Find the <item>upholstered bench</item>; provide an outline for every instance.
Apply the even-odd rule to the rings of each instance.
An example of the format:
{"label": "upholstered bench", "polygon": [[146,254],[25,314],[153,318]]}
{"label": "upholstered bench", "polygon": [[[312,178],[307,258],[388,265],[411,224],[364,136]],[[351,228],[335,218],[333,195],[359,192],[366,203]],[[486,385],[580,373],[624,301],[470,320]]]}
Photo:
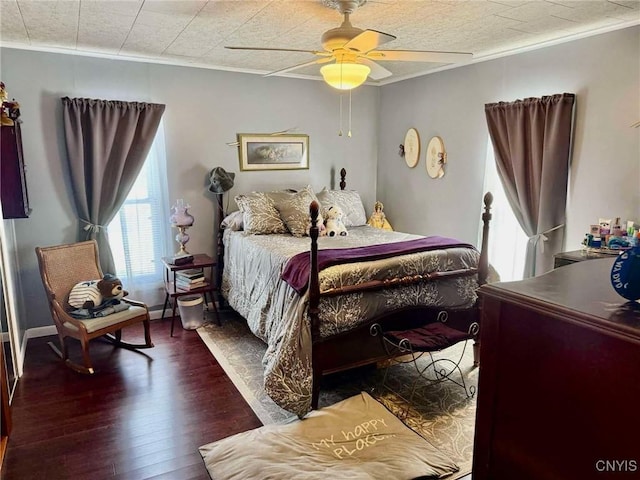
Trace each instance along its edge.
{"label": "upholstered bench", "polygon": [[[371,329],[372,335],[379,336],[387,354],[393,359],[387,367],[384,374],[381,386],[399,396],[411,405],[416,390],[422,382],[426,386],[448,380],[465,389],[466,398],[472,398],[475,394],[475,387],[466,385],[464,375],[460,367],[466,348],[468,340],[472,340],[477,332],[471,328],[466,332],[452,327],[441,321],[436,321],[407,330],[389,330],[385,331],[377,324],[373,325]],[[397,388],[390,387],[389,381],[389,370],[394,364],[413,362],[418,373],[410,390],[410,394],[407,398],[400,394]],[[459,343],[466,342],[460,351],[451,352],[457,358],[433,357],[433,353],[442,351]],[[423,361],[419,361],[425,354],[429,357]]]}

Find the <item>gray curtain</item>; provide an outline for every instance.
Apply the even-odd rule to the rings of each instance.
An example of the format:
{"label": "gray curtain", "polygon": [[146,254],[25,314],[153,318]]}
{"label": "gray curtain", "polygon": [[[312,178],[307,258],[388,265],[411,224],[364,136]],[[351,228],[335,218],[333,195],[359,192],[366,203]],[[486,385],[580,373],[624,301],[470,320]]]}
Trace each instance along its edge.
{"label": "gray curtain", "polygon": [[565,214],[572,132],[573,111],[575,94],[564,93],[540,98],[529,98],[508,103],[502,102],[484,105],[490,136],[494,148],[498,173],[513,211],[521,226],[529,238],[527,248],[524,277],[530,277],[551,270],[553,266],[553,255],[563,249]]}
{"label": "gray curtain", "polygon": [[63,97],[62,101],[65,136],[72,187],[79,223],[78,241],[96,239],[99,246],[101,268],[104,272],[115,273],[115,268],[106,228],[121,207],[133,185],[143,165],[151,146],[166,105],[156,104]]}

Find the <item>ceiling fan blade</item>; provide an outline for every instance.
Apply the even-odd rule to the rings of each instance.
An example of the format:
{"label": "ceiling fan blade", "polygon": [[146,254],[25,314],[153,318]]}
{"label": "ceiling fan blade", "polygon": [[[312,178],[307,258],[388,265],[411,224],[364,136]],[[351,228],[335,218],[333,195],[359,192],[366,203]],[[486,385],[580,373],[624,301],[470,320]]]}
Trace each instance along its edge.
{"label": "ceiling fan blade", "polygon": [[262,76],[272,76],[281,74],[297,69],[312,65],[317,64],[327,63],[333,61],[333,57],[327,57],[325,58],[321,58],[299,64],[279,70],[271,72],[266,74]]}
{"label": "ceiling fan blade", "polygon": [[374,49],[383,44],[396,39],[395,36],[374,30],[365,30],[352,39],[344,45],[344,48],[359,53],[366,53]]}
{"label": "ceiling fan blade", "polygon": [[382,61],[402,61],[421,62],[444,63],[455,63],[467,60],[471,60],[473,55],[471,53],[453,52],[429,51],[405,50],[376,50],[368,53],[366,57],[373,60]]}
{"label": "ceiling fan blade", "polygon": [[374,80],[379,80],[390,76],[393,74],[389,70],[376,63],[371,60],[362,57],[358,58],[358,63],[360,63],[368,66],[371,70],[369,77]]}
{"label": "ceiling fan blade", "polygon": [[272,48],[262,47],[246,47],[228,46],[223,47],[227,49],[238,50],[242,50],[265,51],[274,51],[293,52],[297,52],[308,53],[318,55],[327,56],[331,55],[331,53],[323,51],[310,50],[296,49]]}

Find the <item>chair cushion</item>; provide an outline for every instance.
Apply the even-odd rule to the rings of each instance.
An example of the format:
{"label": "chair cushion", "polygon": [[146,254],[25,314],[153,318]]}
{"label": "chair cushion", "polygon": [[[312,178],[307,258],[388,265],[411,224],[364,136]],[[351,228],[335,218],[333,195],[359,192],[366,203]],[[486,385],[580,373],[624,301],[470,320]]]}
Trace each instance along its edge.
{"label": "chair cushion", "polygon": [[[129,309],[102,317],[79,320],[81,322],[85,325],[88,333],[92,333],[107,327],[132,319],[136,317],[145,315],[146,311],[145,308],[137,306],[131,306]],[[69,322],[65,322],[64,326],[72,330],[77,330],[77,327]]]}

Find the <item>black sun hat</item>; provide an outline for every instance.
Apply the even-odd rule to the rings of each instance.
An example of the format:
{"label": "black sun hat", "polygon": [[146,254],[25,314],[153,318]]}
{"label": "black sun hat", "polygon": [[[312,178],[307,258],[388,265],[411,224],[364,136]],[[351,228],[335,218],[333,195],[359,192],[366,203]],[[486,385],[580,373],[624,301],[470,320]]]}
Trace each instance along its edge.
{"label": "black sun hat", "polygon": [[222,194],[232,188],[234,184],[235,173],[226,171],[221,167],[216,167],[210,171],[209,178],[210,182],[209,191],[216,194]]}

